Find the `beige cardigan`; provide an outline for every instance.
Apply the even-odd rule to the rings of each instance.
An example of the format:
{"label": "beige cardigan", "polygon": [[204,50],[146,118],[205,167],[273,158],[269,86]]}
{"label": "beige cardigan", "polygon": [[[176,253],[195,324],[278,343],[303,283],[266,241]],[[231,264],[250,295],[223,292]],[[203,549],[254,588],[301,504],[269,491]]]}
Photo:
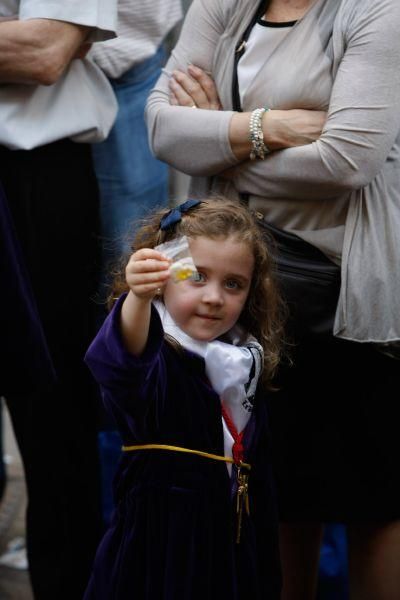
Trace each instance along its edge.
{"label": "beige cardigan", "polygon": [[[313,144],[272,153],[263,161],[238,163],[230,147],[228,131],[232,112],[231,86],[235,50],[259,3],[249,0],[194,0],[186,18],[180,39],[150,97],[146,111],[151,145],[156,156],[182,171],[194,176],[193,188],[199,195],[210,189],[221,189],[233,198],[243,191],[259,202],[298,203],[299,214],[319,204],[335,213],[335,206],[348,202],[342,253],[342,283],[334,330],[335,336],[362,342],[383,342],[400,340],[400,114],[400,1],[393,0],[316,0],[305,16],[292,29],[255,78],[244,99],[244,110],[266,105],[276,109],[299,108],[328,109],[328,119],[320,139]],[[168,81],[170,72],[176,68],[185,70],[189,62],[213,73],[224,111],[193,110],[169,105]],[[228,182],[219,176],[224,170],[233,167],[234,177]]]}

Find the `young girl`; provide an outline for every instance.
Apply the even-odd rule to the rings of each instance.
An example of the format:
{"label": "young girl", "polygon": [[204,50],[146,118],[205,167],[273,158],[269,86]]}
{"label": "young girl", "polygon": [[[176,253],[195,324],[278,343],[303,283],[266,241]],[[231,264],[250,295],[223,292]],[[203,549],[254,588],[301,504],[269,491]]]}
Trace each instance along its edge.
{"label": "young girl", "polygon": [[[270,256],[255,222],[245,207],[224,199],[190,200],[170,211],[161,211],[151,217],[137,235],[125,273],[116,280],[115,293],[120,296],[88,352],[86,360],[101,388],[105,405],[115,418],[124,442],[124,451],[115,482],[116,508],[112,523],[98,550],[85,600],[277,600],[280,596],[280,579],[275,502],[269,464],[270,460],[265,403],[255,389],[261,372],[267,386],[278,361],[281,326],[278,295],[272,277]],[[180,239],[186,235],[196,271],[191,278],[176,282],[170,260],[156,248],[160,243]]]}

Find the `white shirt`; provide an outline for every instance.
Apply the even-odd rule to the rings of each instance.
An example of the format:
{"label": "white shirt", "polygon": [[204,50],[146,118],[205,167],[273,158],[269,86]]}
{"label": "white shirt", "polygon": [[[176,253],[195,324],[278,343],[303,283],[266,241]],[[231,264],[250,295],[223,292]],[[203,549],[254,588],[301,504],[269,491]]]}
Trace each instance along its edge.
{"label": "white shirt", "polygon": [[248,87],[257,74],[259,70],[273,52],[286,36],[294,22],[291,22],[282,26],[282,24],[273,24],[273,26],[268,22],[260,19],[254,26],[246,42],[245,51],[238,63],[237,69],[240,98],[242,103]]}
{"label": "white shirt", "polygon": [[94,60],[110,78],[117,78],[134,66],[142,62],[153,55],[165,37],[179,21],[182,17],[182,11],[181,0],[119,0],[118,7],[118,24],[117,28],[118,38],[96,45],[90,54]]}
{"label": "white shirt", "polygon": [[[102,141],[107,136],[116,116],[117,104],[111,87],[107,79],[98,67],[90,59],[73,60],[60,79],[51,86],[20,84],[0,84],[0,144],[13,149],[29,149],[64,138],[71,138],[75,141],[86,142]],[[106,40],[115,36],[117,16],[117,0],[67,0],[55,2],[54,0],[0,0],[0,17],[13,17],[17,19],[47,18],[89,26],[94,28],[88,41]]]}

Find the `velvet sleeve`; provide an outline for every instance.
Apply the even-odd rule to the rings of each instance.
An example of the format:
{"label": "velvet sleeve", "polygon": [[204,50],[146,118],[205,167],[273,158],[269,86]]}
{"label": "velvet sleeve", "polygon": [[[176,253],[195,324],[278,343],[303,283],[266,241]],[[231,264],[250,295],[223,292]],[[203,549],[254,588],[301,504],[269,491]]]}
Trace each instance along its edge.
{"label": "velvet sleeve", "polygon": [[162,397],[166,376],[162,351],[164,344],[163,329],[156,309],[152,306],[152,310],[148,342],[144,351],[139,357],[133,355],[125,348],[120,331],[120,313],[124,297],[121,297],[106,320],[86,353],[85,361],[95,379],[99,385],[106,403],[111,403],[121,410],[136,416],[142,414],[148,404],[154,396]]}

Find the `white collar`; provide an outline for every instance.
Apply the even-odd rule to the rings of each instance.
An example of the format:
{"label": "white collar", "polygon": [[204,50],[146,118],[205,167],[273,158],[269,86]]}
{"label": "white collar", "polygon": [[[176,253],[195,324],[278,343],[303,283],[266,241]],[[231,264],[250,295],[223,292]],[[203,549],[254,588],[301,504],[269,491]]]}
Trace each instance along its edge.
{"label": "white collar", "polygon": [[[173,320],[163,303],[159,301],[153,301],[160,316],[164,331],[179,342],[186,349],[199,355],[204,358],[206,374],[213,388],[220,397],[222,403],[233,421],[238,432],[242,432],[250,419],[258,380],[262,369],[263,357],[263,350],[261,346],[252,336],[246,335],[243,329],[237,325],[225,335],[227,342],[218,339],[210,342],[205,342],[193,339],[180,329]],[[233,439],[223,419],[224,431],[224,443],[226,455],[232,456],[232,449]]]}

